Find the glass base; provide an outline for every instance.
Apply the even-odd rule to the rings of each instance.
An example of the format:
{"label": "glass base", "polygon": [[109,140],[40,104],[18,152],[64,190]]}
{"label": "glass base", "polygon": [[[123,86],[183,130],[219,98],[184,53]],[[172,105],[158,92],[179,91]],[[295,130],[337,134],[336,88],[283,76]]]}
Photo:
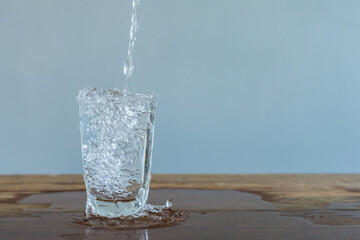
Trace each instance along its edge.
{"label": "glass base", "polygon": [[136,198],[135,200],[131,201],[119,201],[115,202],[111,201],[105,201],[99,200],[97,199],[92,196],[87,196],[86,213],[88,215],[94,215],[103,217],[110,218],[122,217],[132,215],[138,213],[143,207],[146,201],[147,200],[143,201],[141,198]]}

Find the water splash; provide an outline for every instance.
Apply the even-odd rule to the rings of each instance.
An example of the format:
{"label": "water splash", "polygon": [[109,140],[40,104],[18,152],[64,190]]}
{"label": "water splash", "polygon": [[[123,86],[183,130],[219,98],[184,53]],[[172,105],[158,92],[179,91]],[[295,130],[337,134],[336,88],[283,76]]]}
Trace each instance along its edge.
{"label": "water splash", "polygon": [[168,199],[164,205],[162,205],[146,204],[141,211],[133,215],[132,217],[136,218],[140,218],[146,216],[157,215],[167,213],[167,211],[173,211],[175,210],[171,209],[172,205],[172,200],[170,197],[169,201]]}
{"label": "water splash", "polygon": [[167,200],[165,204],[166,208],[171,208],[172,206],[172,199],[170,198],[171,199]]}
{"label": "water splash", "polygon": [[117,230],[136,229],[153,228],[164,227],[168,227],[180,224],[184,222],[188,219],[187,215],[181,210],[175,210],[171,208],[172,204],[170,198],[164,205],[160,205],[146,204],[142,210],[136,214],[129,216],[125,217],[111,218],[107,218],[91,215],[83,216],[68,220],[68,224],[72,225],[75,224],[75,226],[89,228],[100,228],[106,230]]}
{"label": "water splash", "polygon": [[128,92],[127,91],[128,85],[128,80],[132,75],[134,71],[135,66],[134,64],[133,55],[134,47],[136,39],[136,35],[138,28],[138,17],[137,13],[140,2],[140,0],[133,0],[132,3],[132,15],[131,19],[130,36],[128,49],[127,58],[124,64],[124,70],[125,80],[124,93]]}

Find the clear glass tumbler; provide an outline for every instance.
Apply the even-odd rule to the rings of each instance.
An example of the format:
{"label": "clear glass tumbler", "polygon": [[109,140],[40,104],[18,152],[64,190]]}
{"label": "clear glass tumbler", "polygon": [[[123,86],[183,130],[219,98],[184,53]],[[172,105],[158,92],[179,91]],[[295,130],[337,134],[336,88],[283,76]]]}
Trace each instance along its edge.
{"label": "clear glass tumbler", "polygon": [[157,96],[150,93],[125,93],[118,89],[103,89],[88,88],[80,90],[76,98],[79,103],[81,143],[84,179],[86,186],[87,195],[86,214],[111,218],[131,215],[141,210],[147,201],[149,189],[154,130],[154,118]]}

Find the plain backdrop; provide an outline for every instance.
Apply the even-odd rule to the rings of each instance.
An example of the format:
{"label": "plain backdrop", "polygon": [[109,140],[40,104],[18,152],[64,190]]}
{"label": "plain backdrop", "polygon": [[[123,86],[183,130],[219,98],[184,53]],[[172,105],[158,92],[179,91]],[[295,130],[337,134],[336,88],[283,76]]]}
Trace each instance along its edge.
{"label": "plain backdrop", "polygon": [[[130,90],[155,92],[160,96],[157,111],[153,160],[153,173],[360,173],[360,0],[141,0],[139,16],[140,24],[135,51],[135,72],[129,84]],[[128,44],[132,0],[0,0],[0,174],[69,173],[82,173],[78,116],[78,105],[74,98],[79,89],[89,86],[102,88],[123,87],[124,79],[122,70]]]}

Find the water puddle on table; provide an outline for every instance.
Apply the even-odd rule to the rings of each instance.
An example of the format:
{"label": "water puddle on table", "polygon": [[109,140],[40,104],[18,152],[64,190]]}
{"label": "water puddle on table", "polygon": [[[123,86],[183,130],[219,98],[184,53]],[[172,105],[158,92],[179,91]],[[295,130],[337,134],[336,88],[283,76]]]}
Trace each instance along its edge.
{"label": "water puddle on table", "polygon": [[[357,214],[353,214],[344,218],[354,220],[344,224],[330,224],[333,220],[328,216],[342,216],[342,212],[347,211],[341,203],[334,203],[329,210],[323,210],[295,211],[283,212],[279,210],[280,205],[263,201],[260,196],[254,194],[235,191],[209,190],[159,189],[151,189],[148,202],[155,204],[162,204],[169,198],[173,198],[173,208],[165,210],[162,214],[155,217],[126,219],[115,219],[87,218],[84,214],[86,196],[85,192],[67,192],[34,194],[17,201],[18,209],[7,213],[1,210],[0,203],[0,239],[140,239],[144,240],[153,239],[275,239],[309,240],[314,239],[358,239],[360,232],[360,226],[357,222]],[[326,221],[321,221],[323,216]]]}

